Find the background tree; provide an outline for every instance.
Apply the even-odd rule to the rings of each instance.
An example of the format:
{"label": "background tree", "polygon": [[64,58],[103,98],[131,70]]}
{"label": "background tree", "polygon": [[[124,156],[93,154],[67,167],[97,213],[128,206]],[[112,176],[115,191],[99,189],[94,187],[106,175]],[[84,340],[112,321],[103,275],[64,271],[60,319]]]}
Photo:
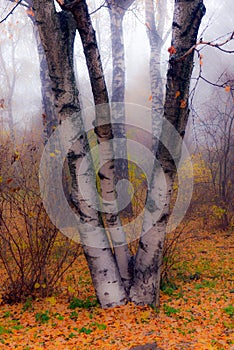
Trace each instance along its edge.
{"label": "background tree", "polygon": [[200,118],[200,127],[198,130],[199,138],[201,141],[200,151],[204,158],[206,165],[210,172],[210,186],[206,190],[210,193],[207,199],[210,198],[210,214],[215,216],[221,220],[221,224],[223,228],[227,228],[231,223],[233,215],[233,205],[232,200],[234,192],[233,166],[234,146],[233,132],[234,130],[234,117],[233,94],[228,87],[227,91],[216,91],[217,101],[214,105],[208,105],[207,107],[206,118]]}
{"label": "background tree", "polygon": [[[125,64],[125,47],[124,43],[123,20],[126,13],[134,2],[134,0],[123,1],[119,0],[111,0],[107,2],[108,10],[110,17],[111,40],[112,56],[112,87],[111,96],[112,108],[114,116],[114,123],[113,129],[115,153],[118,153],[118,159],[115,160],[115,179],[116,185],[119,180],[125,179],[129,181],[128,168],[127,151],[126,147],[125,108],[124,109],[125,93],[126,73]],[[121,213],[125,216],[132,216],[131,199],[128,205]],[[122,183],[121,193],[128,194],[128,188]],[[123,201],[123,198],[118,198],[120,206]],[[115,139],[118,139],[118,145],[115,145]]]}
{"label": "background tree", "polygon": [[[8,126],[10,132],[11,140],[15,148],[15,123],[13,115],[13,97],[15,90],[17,77],[20,73],[21,67],[17,62],[16,51],[19,39],[19,37],[13,39],[12,31],[11,27],[7,29],[4,25],[1,29],[2,38],[3,40],[2,45],[0,49],[0,57],[1,71],[0,76],[2,89],[1,90],[1,101],[2,119],[2,123]],[[4,50],[4,36],[6,40],[7,36],[12,39],[12,44],[8,51],[7,56]],[[7,62],[10,63],[13,74],[9,74],[7,67]],[[4,116],[2,115],[4,111]]]}

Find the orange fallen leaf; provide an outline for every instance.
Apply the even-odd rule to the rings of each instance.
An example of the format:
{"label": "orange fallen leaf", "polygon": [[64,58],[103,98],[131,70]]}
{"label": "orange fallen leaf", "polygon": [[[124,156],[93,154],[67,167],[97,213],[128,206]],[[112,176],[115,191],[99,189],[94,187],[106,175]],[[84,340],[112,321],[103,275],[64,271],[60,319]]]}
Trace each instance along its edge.
{"label": "orange fallen leaf", "polygon": [[185,100],[181,100],[180,103],[180,108],[183,108],[181,109],[186,108],[187,104]]}
{"label": "orange fallen leaf", "polygon": [[176,91],[175,95],[175,99],[176,98],[180,96],[180,91]]}
{"label": "orange fallen leaf", "polygon": [[30,8],[26,10],[26,13],[30,16],[34,17],[34,12],[31,6]]}
{"label": "orange fallen leaf", "polygon": [[170,46],[168,49],[168,51],[170,55],[170,56],[176,53],[177,52],[174,46]]}

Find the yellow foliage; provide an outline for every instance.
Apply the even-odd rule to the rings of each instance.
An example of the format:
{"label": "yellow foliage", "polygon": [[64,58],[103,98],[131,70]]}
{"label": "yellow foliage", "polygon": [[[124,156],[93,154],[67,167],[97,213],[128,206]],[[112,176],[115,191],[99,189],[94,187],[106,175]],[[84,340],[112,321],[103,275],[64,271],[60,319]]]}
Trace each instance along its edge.
{"label": "yellow foliage", "polygon": [[52,297],[47,297],[46,300],[47,301],[53,306],[56,304],[56,299],[53,295]]}

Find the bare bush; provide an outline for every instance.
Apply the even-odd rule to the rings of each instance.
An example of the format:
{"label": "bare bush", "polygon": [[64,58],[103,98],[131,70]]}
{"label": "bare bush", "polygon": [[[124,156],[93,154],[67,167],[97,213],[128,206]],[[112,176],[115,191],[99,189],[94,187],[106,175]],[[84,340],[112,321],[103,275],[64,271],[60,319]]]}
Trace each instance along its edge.
{"label": "bare bush", "polygon": [[1,167],[0,200],[0,263],[4,269],[5,273],[3,277],[2,290],[3,300],[9,303],[23,300],[29,296],[46,296],[52,293],[61,277],[72,264],[81,252],[81,247],[64,236],[59,231],[50,221],[44,208],[40,197],[38,181],[38,166],[40,155],[38,144],[32,142],[19,146],[17,150],[12,149],[6,139],[1,145],[1,156],[0,163]]}

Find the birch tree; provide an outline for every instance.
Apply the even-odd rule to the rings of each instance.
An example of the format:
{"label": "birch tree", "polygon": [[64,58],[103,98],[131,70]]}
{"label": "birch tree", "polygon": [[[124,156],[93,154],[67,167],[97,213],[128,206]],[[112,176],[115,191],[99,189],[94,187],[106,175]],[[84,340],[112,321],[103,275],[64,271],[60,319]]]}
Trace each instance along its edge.
{"label": "birch tree", "polygon": [[[162,253],[166,229],[170,211],[169,207],[176,170],[181,154],[181,140],[173,135],[173,130],[167,127],[168,120],[183,139],[184,135],[189,113],[188,102],[190,81],[193,67],[193,53],[182,59],[180,58],[195,44],[201,20],[205,12],[203,1],[175,1],[174,14],[172,28],[171,52],[167,74],[166,93],[162,126],[162,131],[159,146],[157,150],[157,159],[163,170],[164,179],[166,180],[166,188],[165,192],[161,194],[164,198],[163,202],[164,207],[159,216],[155,215],[158,209],[154,197],[162,191],[162,179],[158,178],[156,183],[150,189],[148,196],[154,202],[148,201],[148,206],[146,202],[146,216],[143,227],[143,233],[140,239],[139,247],[136,256],[134,272],[134,280],[130,295],[132,300],[137,304],[152,303],[158,303],[160,274],[160,268],[162,261]],[[169,151],[165,146],[172,142],[170,149],[174,149],[173,156]],[[153,176],[157,175],[157,169],[156,167]],[[175,98],[180,93],[180,99]],[[151,229],[147,230],[150,225]]]}
{"label": "birch tree", "polygon": [[[196,42],[198,31],[205,8],[202,0],[182,1],[176,0],[172,28],[172,39],[169,65],[167,75],[166,94],[164,106],[161,140],[157,153],[158,162],[164,171],[158,172],[158,181],[154,189],[154,194],[161,198],[163,205],[159,215],[154,216],[150,215],[157,210],[157,205],[146,204],[146,217],[137,253],[135,258],[130,256],[115,206],[114,169],[113,149],[111,141],[113,137],[112,129],[110,123],[110,114],[109,101],[100,56],[86,1],[58,1],[61,7],[61,11],[57,12],[53,0],[33,0],[33,9],[47,63],[56,113],[59,123],[68,120],[75,130],[76,139],[71,146],[68,155],[68,160],[72,181],[71,197],[77,216],[77,226],[98,299],[102,307],[111,307],[132,301],[138,304],[154,304],[158,297],[159,293],[160,268],[163,246],[169,214],[169,207],[173,182],[181,152],[181,141],[184,135],[189,112],[188,105],[189,88],[193,65],[194,50],[186,54]],[[103,198],[101,203],[107,223],[105,228],[103,217],[100,213],[100,207],[97,198],[95,170],[93,168],[93,161],[89,155],[89,143],[80,111],[79,95],[75,80],[73,61],[73,52],[76,29],[81,37],[90,79],[95,106],[95,113],[94,130],[96,135],[100,159],[104,162],[98,173]],[[83,197],[82,190],[79,185],[79,176],[83,177],[90,200]],[[45,190],[54,195],[56,201],[56,191],[59,187],[55,172],[53,187],[53,191],[45,184]],[[85,171],[80,176],[78,170],[83,161]],[[182,138],[174,137],[174,129]],[[89,202],[97,203],[96,210]],[[175,151],[171,155],[167,146]],[[106,211],[111,202],[111,212]],[[171,129],[167,127],[169,121]],[[179,92],[180,99],[176,98]],[[56,205],[54,211],[56,216]],[[107,235],[109,229],[111,234]]]}
{"label": "birch tree", "polygon": [[[118,154],[119,158],[115,160],[115,179],[116,183],[121,179],[129,180],[128,171],[128,165],[126,144],[125,113],[124,103],[125,97],[125,83],[126,79],[125,66],[125,47],[124,43],[123,20],[126,13],[135,0],[121,1],[123,0],[108,0],[107,2],[108,10],[110,17],[111,38],[112,56],[112,94],[111,99],[112,105],[112,109],[114,113],[114,126],[113,130],[114,138],[118,138]],[[124,215],[132,216],[131,200],[128,205],[124,210]],[[122,196],[126,196],[127,190],[123,183],[122,189],[120,189]]]}
{"label": "birch tree", "polygon": [[[17,75],[20,71],[20,67],[17,63],[16,54],[16,50],[18,42],[18,37],[16,41],[12,39],[12,35],[11,30],[9,31],[5,30],[5,33],[1,33],[3,39],[6,35],[11,37],[12,43],[11,47],[11,51],[7,55],[3,53],[4,43],[4,38],[0,50],[0,59],[1,71],[0,76],[2,88],[1,91],[1,109],[7,112],[7,116],[4,121],[8,124],[9,129],[10,133],[10,138],[14,149],[15,147],[15,123],[13,115],[12,100],[15,90],[16,83],[17,79]],[[13,74],[9,74],[7,67],[7,62],[10,63],[12,71],[15,73]]]}

